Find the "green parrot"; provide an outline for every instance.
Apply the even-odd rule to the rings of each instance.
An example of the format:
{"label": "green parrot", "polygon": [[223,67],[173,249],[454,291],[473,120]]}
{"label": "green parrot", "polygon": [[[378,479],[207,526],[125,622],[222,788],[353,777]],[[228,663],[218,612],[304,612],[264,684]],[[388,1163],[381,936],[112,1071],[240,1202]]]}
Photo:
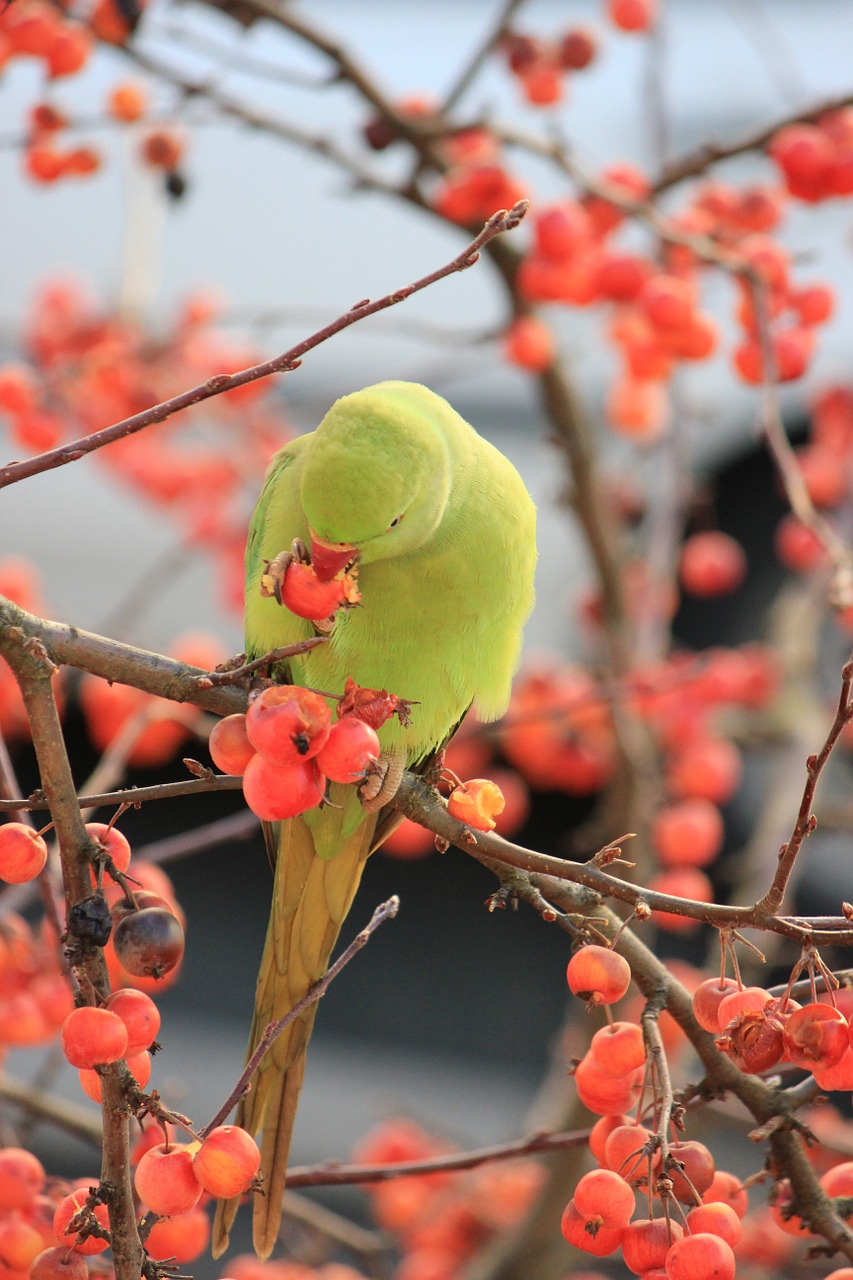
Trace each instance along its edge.
{"label": "green parrot", "polygon": [[[297,538],[308,544],[317,577],[329,579],[355,558],[362,604],[337,613],[326,643],[288,661],[280,676],[287,681],[342,695],[348,676],[364,687],[385,690],[413,703],[410,725],[393,718],[379,730],[382,752],[379,775],[360,788],[333,783],[329,804],[265,829],[275,876],[270,919],[258,981],[249,1053],[271,1021],[281,1018],[323,975],[368,857],[400,820],[394,809],[386,809],[405,767],[423,767],[448,740],[472,704],[481,720],[494,720],[505,710],[520,652],[522,628],[532,608],[535,559],[535,508],[515,467],[436,394],[417,384],[389,380],[338,399],[316,430],[291,442],[274,457],[251,523],[246,553],[245,645],[250,658],[317,634],[314,624],[297,617],[260,589],[268,565]],[[291,1136],[317,1002],[280,1035],[263,1059],[235,1121],[261,1138],[263,1194],[254,1199],[254,1246],[260,1257],[269,1257],[278,1234]],[[225,1250],[239,1201],[219,1204],[214,1231],[215,1257]]]}

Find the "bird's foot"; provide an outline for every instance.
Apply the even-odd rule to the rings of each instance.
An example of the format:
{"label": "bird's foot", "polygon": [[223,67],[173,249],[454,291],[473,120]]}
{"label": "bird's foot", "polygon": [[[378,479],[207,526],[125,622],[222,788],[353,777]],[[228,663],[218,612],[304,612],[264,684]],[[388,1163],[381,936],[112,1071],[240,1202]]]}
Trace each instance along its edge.
{"label": "bird's foot", "polygon": [[282,596],[282,588],[287,571],[292,563],[310,563],[310,557],[305,544],[298,538],[293,540],[290,549],[279,552],[272,561],[266,562],[266,569],[261,578],[260,593],[262,597],[274,597],[279,605],[283,605]]}
{"label": "bird's foot", "polygon": [[393,799],[399,787],[405,767],[405,755],[398,751],[389,751],[381,754],[377,763],[359,789],[359,795],[363,808],[370,813],[376,812]]}

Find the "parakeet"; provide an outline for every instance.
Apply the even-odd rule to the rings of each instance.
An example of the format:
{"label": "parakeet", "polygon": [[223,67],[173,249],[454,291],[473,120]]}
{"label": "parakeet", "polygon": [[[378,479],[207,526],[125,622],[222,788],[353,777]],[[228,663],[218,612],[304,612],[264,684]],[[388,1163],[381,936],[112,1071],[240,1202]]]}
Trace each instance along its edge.
{"label": "parakeet", "polygon": [[[535,559],[535,508],[516,469],[440,397],[421,385],[389,380],[338,399],[315,431],[292,441],[273,458],[251,525],[246,549],[246,651],[250,658],[315,634],[315,628],[260,591],[267,565],[297,538],[310,547],[317,576],[332,576],[355,557],[362,603],[337,613],[327,642],[288,662],[282,679],[341,695],[348,677],[365,687],[387,691],[414,703],[409,726],[393,718],[379,730],[386,779],[372,803],[352,785],[332,785],[331,804],[269,827],[266,836],[276,871],[271,912],[257,988],[249,1052],[269,1022],[283,1016],[324,973],[368,856],[395,824],[395,815],[380,806],[392,795],[402,768],[422,764],[445,743],[473,703],[479,718],[491,721],[505,710],[520,652],[522,629],[532,607]],[[263,1195],[254,1199],[254,1245],[261,1258],[269,1256],[278,1234],[290,1139],[317,1002],[287,1028],[267,1053],[235,1120],[254,1134],[261,1132]],[[214,1252],[224,1251],[238,1201],[218,1206]]]}

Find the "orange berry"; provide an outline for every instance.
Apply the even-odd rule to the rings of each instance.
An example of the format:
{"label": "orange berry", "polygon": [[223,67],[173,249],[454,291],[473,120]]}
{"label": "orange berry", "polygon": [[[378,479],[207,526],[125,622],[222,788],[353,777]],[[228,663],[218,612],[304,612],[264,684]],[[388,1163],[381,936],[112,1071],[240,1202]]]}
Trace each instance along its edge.
{"label": "orange berry", "polygon": [[173,1143],[168,1146],[162,1143],[147,1151],[142,1157],[136,1167],[134,1182],[137,1193],[144,1204],[153,1212],[166,1217],[186,1212],[193,1208],[201,1196],[202,1188],[193,1171],[193,1159],[195,1150],[189,1146]]}
{"label": "orange berry", "polygon": [[732,537],[722,532],[712,530],[691,535],[682,545],[678,569],[681,586],[692,594],[704,597],[713,597],[726,594],[740,586],[745,578],[747,570],[746,556],[740,544]]}
{"label": "orange berry", "polygon": [[89,1068],[114,1062],[124,1057],[127,1048],[128,1038],[124,1024],[116,1014],[102,1008],[83,1006],[75,1009],[65,1019],[61,1031],[61,1042],[64,1055],[71,1064],[78,1068]]}
{"label": "orange berry", "polygon": [[473,779],[456,787],[448,799],[448,812],[454,817],[477,830],[489,831],[495,828],[495,817],[504,809],[504,799],[499,787],[489,779]]}
{"label": "orange berry", "polygon": [[606,947],[592,944],[583,947],[573,954],[567,967],[567,982],[573,993],[592,1005],[611,1004],[621,999],[627,990],[631,980],[630,966],[624,957]]}
{"label": "orange berry", "polygon": [[198,1205],[184,1213],[156,1222],[148,1234],[146,1241],[146,1251],[153,1260],[173,1260],[179,1264],[195,1261],[208,1247],[210,1236],[210,1219],[205,1209]]}
{"label": "orange berry", "polygon": [[29,1210],[45,1186],[46,1180],[45,1170],[37,1157],[25,1149],[13,1147],[0,1148],[0,1211]]}
{"label": "orange berry", "polygon": [[216,722],[211,732],[208,742],[208,747],[213,763],[226,774],[242,776],[249,761],[255,753],[255,749],[249,741],[246,732],[246,715],[241,713],[234,713]]}
{"label": "orange berry", "polygon": [[92,47],[92,36],[86,28],[69,24],[63,26],[55,35],[44,54],[44,58],[49,78],[52,79],[75,74],[83,68],[88,61]]}
{"label": "orange berry", "polygon": [[607,11],[611,22],[621,30],[629,32],[645,32],[653,26],[658,16],[658,0],[608,0]]}
{"label": "orange berry", "polygon": [[614,381],[608,391],[605,407],[605,414],[608,424],[618,433],[645,443],[655,442],[664,432],[668,424],[669,414],[669,404],[666,392],[659,382],[631,377],[623,377]]}
{"label": "orange berry", "polygon": [[502,346],[505,357],[509,362],[534,372],[541,372],[548,368],[554,360],[555,350],[555,343],[553,331],[545,322],[532,315],[523,315],[515,318],[503,337]]}
{"label": "orange berry", "polygon": [[145,113],[148,106],[148,99],[146,91],[139,83],[127,81],[114,86],[107,99],[107,108],[108,114],[117,120],[128,123],[138,121]]}
{"label": "orange berry", "polygon": [[47,857],[47,846],[43,838],[39,835],[27,824],[14,822],[5,822],[0,828],[0,879],[11,884],[20,884],[29,882],[39,875],[46,865]]}
{"label": "orange berry", "polygon": [[652,824],[651,839],[663,866],[689,865],[703,867],[714,861],[722,846],[724,834],[723,820],[718,807],[708,800],[692,798],[664,806],[656,814]]}
{"label": "orange berry", "polygon": [[217,1198],[228,1198],[239,1195],[247,1191],[256,1178],[260,1164],[260,1152],[254,1139],[243,1129],[234,1125],[224,1125],[212,1130],[204,1140],[193,1158],[193,1173],[204,1189]]}
{"label": "orange berry", "polygon": [[[53,1218],[53,1226],[55,1237],[60,1244],[87,1256],[101,1253],[109,1248],[109,1240],[93,1234],[81,1239],[76,1232],[68,1232],[68,1225],[84,1206],[88,1195],[87,1190],[80,1188],[65,1196],[56,1207]],[[105,1230],[109,1230],[108,1210],[106,1204],[96,1204],[91,1212],[99,1225]]]}
{"label": "orange berry", "polygon": [[[138,1087],[143,1090],[150,1079],[151,1069],[151,1056],[146,1050],[134,1055],[126,1054],[126,1064]],[[88,1097],[97,1103],[102,1103],[102,1084],[100,1075],[93,1069],[80,1069],[78,1073],[81,1087]]]}

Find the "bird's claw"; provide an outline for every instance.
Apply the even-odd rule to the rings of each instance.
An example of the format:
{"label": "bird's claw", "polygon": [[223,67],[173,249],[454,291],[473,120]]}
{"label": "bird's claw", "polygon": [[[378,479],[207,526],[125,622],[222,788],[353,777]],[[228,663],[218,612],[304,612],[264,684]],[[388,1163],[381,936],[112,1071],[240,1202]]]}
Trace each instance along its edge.
{"label": "bird's claw", "polygon": [[359,795],[363,808],[370,813],[377,812],[395,796],[400,784],[405,767],[405,755],[396,751],[381,753],[377,763],[359,789]]}
{"label": "bird's claw", "polygon": [[287,571],[292,563],[310,563],[310,556],[304,543],[296,537],[292,542],[291,547],[278,553],[272,561],[265,562],[267,566],[261,578],[260,593],[262,597],[274,596],[279,606],[283,605],[282,594],[282,588]]}

